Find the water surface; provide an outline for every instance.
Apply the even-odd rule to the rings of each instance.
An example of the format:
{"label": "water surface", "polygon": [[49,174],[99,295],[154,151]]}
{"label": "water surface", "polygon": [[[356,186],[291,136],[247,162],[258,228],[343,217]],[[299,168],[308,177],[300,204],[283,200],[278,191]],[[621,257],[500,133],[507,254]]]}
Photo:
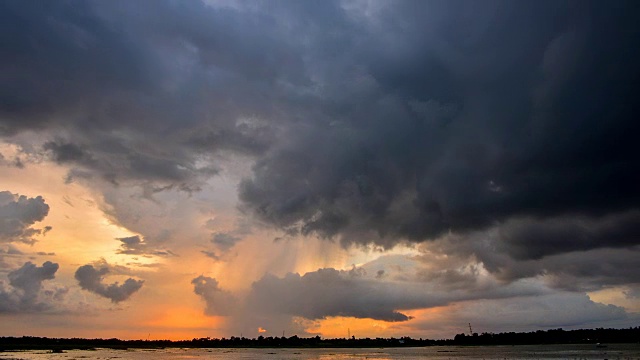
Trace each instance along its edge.
{"label": "water surface", "polygon": [[614,344],[600,349],[593,345],[493,346],[462,347],[450,346],[443,347],[439,346],[416,348],[378,348],[356,349],[285,349],[281,348],[269,349],[182,349],[178,348],[164,349],[139,349],[123,350],[99,349],[94,351],[80,350],[72,350],[61,353],[51,353],[44,351],[30,351],[0,352],[0,360],[66,360],[97,359],[108,360],[113,359],[132,360],[199,359],[272,359],[327,360],[334,359],[341,360],[348,359],[391,360],[468,359],[466,360],[483,359],[596,359],[620,360],[633,359],[640,360],[640,344]]}

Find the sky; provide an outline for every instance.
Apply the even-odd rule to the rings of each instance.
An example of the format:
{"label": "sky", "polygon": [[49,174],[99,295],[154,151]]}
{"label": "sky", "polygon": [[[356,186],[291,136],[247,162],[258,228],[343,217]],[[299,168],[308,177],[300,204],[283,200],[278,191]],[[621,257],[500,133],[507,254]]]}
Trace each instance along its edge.
{"label": "sky", "polygon": [[189,339],[197,337],[279,336],[451,338],[460,333],[518,331],[561,329],[640,326],[640,161],[637,137],[640,132],[640,7],[636,1],[352,0],[300,1],[163,0],[113,1],[0,1],[0,336],[97,337],[132,339]]}

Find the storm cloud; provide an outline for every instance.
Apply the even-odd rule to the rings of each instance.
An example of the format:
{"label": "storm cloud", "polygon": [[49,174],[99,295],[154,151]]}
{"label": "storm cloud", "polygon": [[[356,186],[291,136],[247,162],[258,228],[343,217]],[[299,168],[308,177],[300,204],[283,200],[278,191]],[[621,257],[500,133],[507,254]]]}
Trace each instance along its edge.
{"label": "storm cloud", "polygon": [[[253,158],[253,173],[240,184],[239,193],[243,208],[267,224],[290,233],[340,238],[344,243],[376,243],[389,248],[402,240],[425,241],[449,232],[476,231],[515,217],[589,216],[596,218],[637,209],[639,192],[633,179],[639,165],[633,149],[638,109],[633,95],[639,74],[637,62],[640,40],[626,29],[634,26],[638,8],[627,2],[614,7],[593,0],[573,4],[551,1],[517,3],[498,1],[480,5],[464,1],[379,4],[364,15],[356,5],[332,0],[313,5],[282,2],[256,12],[244,7],[216,7],[197,2],[179,5],[171,2],[90,2],[45,4],[3,3],[3,29],[17,35],[6,45],[13,57],[5,61],[14,71],[4,73],[2,127],[7,136],[32,128],[66,128],[42,146],[52,159],[116,184],[127,182],[149,187],[151,192],[175,187],[195,192],[205,180],[219,172],[213,155],[226,152]],[[38,62],[38,54],[57,54]],[[556,251],[570,251],[568,243]]]}
{"label": "storm cloud", "polygon": [[606,217],[598,218],[580,217],[556,218],[545,220],[522,219],[510,221],[499,228],[500,243],[506,252],[518,260],[539,259],[545,256],[573,251],[582,251],[600,248],[628,248],[640,245],[640,211],[635,210],[629,213],[619,214],[612,214]]}
{"label": "storm cloud", "polygon": [[104,276],[109,273],[109,269],[105,267],[98,269],[95,268],[91,265],[83,265],[76,270],[75,277],[81,288],[88,291],[111,300],[114,303],[118,303],[126,300],[141,288],[144,282],[143,280],[136,280],[132,278],[128,278],[121,285],[117,282],[110,284],[103,284]]}
{"label": "storm cloud", "polygon": [[[73,166],[76,174],[86,171],[97,178],[116,184],[134,184],[155,183],[161,186],[177,186],[187,189],[197,189],[200,182],[219,170],[205,159],[213,152],[225,149],[245,154],[253,154],[264,150],[273,131],[267,122],[250,118],[255,114],[266,115],[271,111],[267,102],[256,100],[263,95],[249,90],[255,82],[272,81],[281,73],[284,78],[294,78],[290,72],[298,61],[286,43],[276,41],[278,28],[270,17],[255,15],[249,17],[231,10],[215,10],[202,3],[174,4],[168,1],[131,3],[120,1],[110,4],[97,2],[37,4],[2,3],[2,32],[14,34],[2,47],[10,55],[2,60],[3,91],[0,95],[0,134],[9,137],[30,129],[49,129],[54,136],[42,144],[41,150],[58,163]],[[262,25],[264,29],[257,31],[248,30]]]}
{"label": "storm cloud", "polygon": [[[425,266],[418,273],[423,280],[430,281],[440,278],[444,287],[452,287],[461,286],[468,289],[478,286],[476,277],[479,272],[486,271],[498,280],[505,283],[530,278],[542,278],[552,288],[574,291],[593,291],[626,284],[632,286],[640,284],[640,268],[634,259],[639,255],[640,247],[627,243],[627,239],[634,239],[621,232],[611,232],[608,243],[598,238],[600,231],[607,231],[609,221],[592,224],[587,228],[582,228],[575,234],[575,224],[582,224],[582,220],[577,222],[570,222],[569,227],[553,225],[545,227],[545,231],[552,232],[547,236],[534,237],[525,245],[530,249],[527,256],[521,256],[528,251],[522,247],[525,242],[518,243],[518,237],[510,237],[509,226],[505,228],[498,226],[486,231],[477,232],[463,236],[452,234],[422,245],[421,250],[422,254],[413,258]],[[564,251],[559,251],[544,242],[560,242],[557,246]],[[518,221],[518,225],[535,226],[536,222]],[[578,241],[571,249],[567,249],[567,244]],[[534,247],[539,242],[539,248]],[[544,251],[550,252],[538,255]]]}
{"label": "storm cloud", "polygon": [[[365,63],[369,88],[356,97],[339,90],[336,96],[345,95],[345,105],[323,121],[308,121],[294,130],[288,138],[256,163],[253,177],[244,181],[239,192],[244,204],[264,220],[283,228],[330,237],[338,236],[348,243],[376,242],[389,247],[401,239],[417,241],[434,238],[448,231],[466,232],[489,227],[496,222],[518,216],[551,217],[569,215],[599,216],[637,209],[639,191],[633,180],[639,165],[632,146],[638,127],[634,91],[640,72],[636,61],[639,38],[626,31],[639,11],[633,6],[608,7],[599,2],[584,2],[568,8],[565,3],[547,2],[473,4],[455,1],[446,3],[406,2],[376,19],[388,38],[395,43],[368,49],[376,63]],[[384,26],[399,18],[407,19],[401,29]],[[454,27],[465,22],[464,29]],[[393,56],[402,50],[402,57]]]}

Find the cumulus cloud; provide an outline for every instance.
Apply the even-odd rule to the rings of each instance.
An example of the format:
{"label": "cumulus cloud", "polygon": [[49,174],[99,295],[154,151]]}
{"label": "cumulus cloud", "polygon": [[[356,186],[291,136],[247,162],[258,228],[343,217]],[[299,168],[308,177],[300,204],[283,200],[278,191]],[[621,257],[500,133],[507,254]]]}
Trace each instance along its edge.
{"label": "cumulus cloud", "polygon": [[[460,288],[444,287],[437,279],[428,281],[418,276],[402,280],[381,280],[384,270],[369,274],[365,268],[389,268],[390,277],[395,277],[394,264],[398,260],[393,258],[391,262],[379,261],[349,270],[321,269],[303,274],[289,273],[282,277],[267,274],[253,283],[246,298],[236,300],[231,294],[220,288],[216,279],[201,276],[192,280],[195,292],[205,300],[207,305],[205,313],[209,315],[231,315],[234,329],[249,334],[258,326],[293,329],[300,332],[306,331],[298,319],[311,322],[333,317],[348,317],[379,320],[398,323],[410,321],[412,317],[404,313],[410,310],[439,307],[464,302],[494,299],[513,299],[546,295],[554,292],[539,281],[521,280],[504,285],[489,277],[478,280],[479,286]],[[411,263],[414,268],[421,263],[409,260],[405,264]]]}
{"label": "cumulus cloud", "polygon": [[95,268],[91,265],[83,265],[76,270],[75,277],[81,288],[88,291],[108,299],[115,303],[118,303],[126,300],[141,288],[144,282],[143,280],[136,280],[132,278],[128,278],[121,285],[117,282],[110,284],[103,284],[104,276],[109,273],[109,269],[105,267],[98,269]]}
{"label": "cumulus cloud", "polygon": [[49,206],[41,196],[30,198],[24,195],[13,194],[7,191],[0,191],[0,242],[22,242],[32,244],[37,240],[33,238],[37,235],[47,232],[52,228],[48,226],[43,229],[33,228],[32,225],[43,220],[48,214],[49,210]]}
{"label": "cumulus cloud", "polygon": [[[433,333],[443,337],[443,331],[453,334],[460,331],[459,326],[472,322],[484,331],[502,331],[506,329],[522,331],[559,327],[629,326],[638,319],[621,307],[593,302],[586,294],[563,288],[551,288],[544,277],[515,280],[505,284],[484,271],[477,271],[463,279],[464,286],[460,286],[460,280],[451,282],[452,270],[428,278],[416,271],[423,265],[420,259],[407,259],[400,261],[400,256],[395,255],[366,264],[362,267],[349,270],[321,269],[301,275],[290,273],[282,277],[267,274],[253,284],[245,300],[237,299],[221,288],[215,279],[202,276],[192,280],[196,293],[206,301],[207,307],[205,313],[209,315],[228,315],[234,331],[240,331],[252,335],[257,327],[285,329],[302,333],[313,322],[333,317],[348,317],[373,319],[396,323],[410,323],[409,328],[432,331],[435,326],[447,329]],[[412,318],[405,313],[414,310],[431,308],[447,309],[430,314],[429,320]],[[397,277],[400,262],[411,277],[403,280],[381,280],[379,274],[385,268],[389,278]],[[371,275],[364,269],[382,269]],[[471,276],[476,278],[472,285],[468,283]]]}
{"label": "cumulus cloud", "polygon": [[421,306],[427,306],[428,300],[420,298],[424,293],[420,290],[412,291],[408,288],[389,283],[384,285],[374,281],[358,279],[333,269],[321,269],[315,272],[306,273],[302,277],[298,274],[288,274],[283,278],[278,278],[272,275],[267,275],[253,284],[251,294],[249,298],[250,308],[258,309],[261,313],[278,313],[304,317],[308,319],[320,319],[332,316],[348,316],[360,318],[369,318],[388,321],[407,321],[409,317],[396,310]]}
{"label": "cumulus cloud", "polygon": [[220,288],[217,280],[213,278],[201,275],[195,278],[191,282],[194,287],[194,292],[204,300],[206,304],[205,313],[208,315],[219,315],[224,316],[229,315],[236,309],[238,309],[238,303],[236,298],[230,293]]}
{"label": "cumulus cloud", "polygon": [[[51,308],[51,304],[41,299],[43,295],[41,293],[43,281],[54,279],[59,266],[58,264],[47,261],[40,267],[28,261],[21,267],[8,273],[9,285],[12,287],[8,289],[0,288],[0,312],[24,312],[43,311]],[[53,296],[56,300],[60,300],[64,292],[56,291],[59,295]]]}

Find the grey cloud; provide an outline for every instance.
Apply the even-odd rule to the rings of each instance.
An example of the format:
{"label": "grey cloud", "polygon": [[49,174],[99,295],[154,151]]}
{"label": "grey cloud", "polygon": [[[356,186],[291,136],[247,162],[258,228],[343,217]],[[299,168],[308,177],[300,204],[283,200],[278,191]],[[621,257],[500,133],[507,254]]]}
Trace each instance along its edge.
{"label": "grey cloud", "polygon": [[65,287],[60,287],[53,290],[45,290],[44,293],[45,296],[55,301],[63,301],[68,293],[69,292],[69,288]]}
{"label": "grey cloud", "polygon": [[425,305],[423,301],[418,301],[418,296],[403,291],[399,294],[379,286],[379,282],[371,281],[359,281],[349,276],[342,275],[339,271],[332,269],[321,269],[301,276],[297,274],[288,274],[283,278],[267,275],[252,285],[252,291],[249,298],[249,306],[267,313],[278,313],[304,317],[310,319],[321,319],[331,316],[350,316],[360,318],[369,318],[388,321],[405,321],[411,319],[406,315],[397,310],[406,307],[413,308],[417,305],[408,305],[412,302],[419,302]]}
{"label": "grey cloud", "polygon": [[[211,242],[220,252],[225,253],[252,232],[252,226],[249,218],[242,216],[237,219],[233,229],[229,231],[217,231],[212,234]],[[205,227],[212,230],[216,228],[215,220],[211,219],[206,222]]]}
{"label": "grey cloud", "polygon": [[116,239],[122,242],[123,251],[125,251],[130,249],[134,249],[139,248],[142,243],[142,239],[138,236],[134,236],[119,238]]}
{"label": "grey cloud", "polygon": [[120,37],[101,20],[89,3],[71,2],[55,4],[2,3],[2,31],[14,35],[4,45],[8,57],[4,58],[2,80],[4,85],[1,100],[2,131],[10,133],[24,128],[45,126],[56,115],[66,115],[79,106],[92,106],[92,96],[111,93],[121,83],[133,85],[137,82],[146,82],[151,79],[149,69],[136,60],[136,46]]}
{"label": "grey cloud", "polygon": [[175,4],[169,1],[132,3],[120,1],[110,3],[73,1],[67,3],[45,4],[3,3],[3,32],[16,35],[3,45],[8,56],[3,76],[4,91],[0,96],[0,132],[8,137],[26,129],[51,129],[56,139],[45,143],[44,148],[56,162],[73,164],[77,173],[90,172],[114,184],[137,184],[149,182],[193,188],[219,170],[205,159],[214,152],[223,151],[254,155],[263,152],[272,140],[276,126],[261,119],[282,113],[272,105],[282,102],[275,95],[285,93],[287,84],[303,81],[302,60],[288,42],[287,28],[280,25],[274,14],[241,12],[231,9],[214,9],[198,1],[187,4]]}
{"label": "grey cloud", "polygon": [[202,250],[201,253],[202,253],[206,256],[216,261],[220,260],[220,257],[216,253],[212,251]]}
{"label": "grey cloud", "polygon": [[7,249],[0,248],[0,254],[13,255],[24,255],[24,253],[14,246],[13,246],[10,244],[8,244],[6,248]]}
{"label": "grey cloud", "polygon": [[48,261],[43,263],[42,267],[38,267],[30,262],[25,263],[21,268],[10,273],[9,273],[8,277],[12,286],[23,291],[25,299],[30,301],[34,299],[41,288],[41,283],[45,280],[50,280],[54,278],[59,266],[58,264]]}
{"label": "grey cloud", "polygon": [[121,285],[117,282],[108,285],[103,283],[105,275],[109,274],[109,269],[105,267],[98,269],[95,268],[91,265],[84,265],[79,267],[75,273],[75,277],[78,281],[81,288],[88,291],[108,299],[115,303],[118,303],[126,300],[141,288],[144,282],[143,280],[136,280],[132,278],[128,278]]}
{"label": "grey cloud", "polygon": [[[110,264],[103,258],[99,259],[90,263],[86,265],[92,265],[94,269],[107,269],[109,275],[126,275],[130,276],[135,275],[135,271],[128,267],[127,266]],[[142,266],[142,264],[135,264],[138,266]],[[156,264],[148,264],[151,265],[158,265]],[[131,265],[128,262],[127,265]]]}
{"label": "grey cloud", "polygon": [[573,251],[581,251],[605,247],[621,248],[634,246],[640,244],[640,213],[637,209],[628,213],[618,214],[612,214],[601,218],[583,217],[558,217],[544,220],[526,219],[514,219],[499,227],[499,245],[516,260],[538,259],[550,255]]}
{"label": "grey cloud", "polygon": [[[514,258],[512,244],[502,242],[500,226],[490,230],[466,235],[449,235],[426,245],[422,255],[414,258],[425,267],[416,274],[423,281],[443,280],[442,285],[448,287],[476,288],[483,284],[477,283],[475,273],[481,269],[485,269],[500,281],[508,283],[522,279],[543,278],[549,286],[570,291],[592,291],[616,285],[632,285],[640,283],[640,269],[636,260],[640,249],[637,245],[625,244],[626,240],[620,240],[624,244],[616,244],[615,239],[607,243],[592,242],[583,237],[579,241],[585,242],[574,245],[571,251],[554,251],[544,256],[528,256],[521,259]],[[606,229],[609,220],[598,222],[588,229]],[[544,241],[561,241],[557,239],[542,237],[540,247],[545,250]],[[562,241],[570,242],[576,240],[570,238]],[[532,249],[530,253],[536,255],[536,250]]]}
{"label": "grey cloud", "polygon": [[574,328],[617,327],[633,326],[638,317],[628,313],[621,307],[594,302],[585,294],[566,292],[559,292],[546,295],[493,300],[489,301],[481,300],[465,303],[465,306],[453,306],[427,320],[413,324],[418,328],[427,331],[437,327],[450,328],[457,325],[456,333],[466,332],[463,326],[470,322],[474,325],[474,331],[481,332],[501,332],[506,330],[513,331],[533,331],[542,329],[559,328],[569,329]]}
{"label": "grey cloud", "polygon": [[116,240],[122,242],[121,246],[117,253],[121,254],[132,255],[143,255],[166,256],[175,256],[177,255],[170,250],[164,249],[159,249],[143,240],[140,236],[136,235],[128,237],[118,238]]}
{"label": "grey cloud", "polygon": [[289,273],[282,277],[266,274],[253,284],[247,296],[240,302],[235,297],[221,288],[215,279],[203,275],[193,279],[194,290],[206,303],[205,314],[210,315],[228,315],[231,328],[251,335],[259,325],[268,329],[286,329],[304,333],[304,321],[311,322],[333,316],[368,318],[393,322],[402,322],[412,319],[401,310],[430,308],[462,303],[472,303],[476,300],[514,299],[543,296],[554,293],[539,281],[524,280],[502,285],[491,278],[484,280],[484,285],[471,288],[446,288],[436,279],[430,282],[413,276],[410,280],[390,281],[380,278],[377,273],[369,275],[365,268],[378,268],[387,266],[394,275],[396,262],[414,268],[417,262],[408,260],[402,261],[395,255],[386,260],[374,261],[360,268],[343,271],[330,268],[309,272],[303,275]]}
{"label": "grey cloud", "polygon": [[56,254],[52,252],[38,252],[35,254],[42,256],[55,256]]}
{"label": "grey cloud", "polygon": [[435,282],[441,284],[442,288],[451,290],[460,289],[464,289],[468,290],[477,288],[482,285],[478,283],[478,270],[479,266],[475,265],[470,265],[459,267],[454,269],[450,268],[446,268],[434,270],[426,270],[418,271],[417,278],[426,282]]}
{"label": "grey cloud", "polygon": [[24,159],[21,158],[19,154],[11,157],[8,157],[0,153],[0,164],[1,166],[12,167],[20,168],[20,169],[24,168],[25,164],[24,163]]}
{"label": "grey cloud", "polygon": [[220,288],[217,280],[213,278],[201,275],[201,276],[194,278],[191,282],[194,287],[194,292],[204,300],[206,304],[205,313],[208,315],[220,315],[224,316],[232,314],[232,312],[238,308],[238,303],[236,298],[228,292]]}
{"label": "grey cloud", "polygon": [[285,314],[314,320],[334,316],[342,316],[374,319],[394,322],[406,321],[411,318],[399,311],[440,306],[459,301],[486,298],[490,299],[538,294],[546,292],[542,288],[524,283],[515,283],[508,286],[498,286],[494,284],[481,289],[446,289],[435,283],[430,284],[416,281],[381,281],[360,271],[343,271],[327,268],[301,275],[290,273],[281,278],[268,274],[253,284],[246,308],[261,314]]}
{"label": "grey cloud", "polygon": [[627,298],[632,299],[640,298],[640,286],[638,287],[632,288],[624,292],[624,293]]}
{"label": "grey cloud", "polygon": [[48,310],[52,307],[50,303],[41,299],[42,282],[53,279],[60,265],[47,261],[40,267],[28,261],[21,267],[8,273],[9,283],[13,289],[0,289],[0,312],[22,312],[43,311]]}
{"label": "grey cloud", "polygon": [[241,238],[227,233],[214,233],[211,242],[219,247],[224,250],[227,250],[232,247],[239,241],[241,240]]}
{"label": "grey cloud", "polygon": [[74,162],[78,162],[89,157],[85,150],[76,144],[60,142],[50,141],[44,144],[44,149],[50,151],[54,160],[59,163]]}
{"label": "grey cloud", "polygon": [[[553,286],[570,290],[587,291],[598,290],[613,285],[635,285],[640,284],[640,267],[635,260],[640,254],[640,248],[636,247],[628,249],[609,249],[593,250],[582,253],[575,252],[546,258],[533,265],[550,278],[550,282]],[[518,267],[513,267],[517,272]]]}
{"label": "grey cloud", "polygon": [[[44,230],[31,227],[36,223],[43,220],[48,214],[49,210],[49,206],[41,196],[30,198],[24,195],[13,194],[7,191],[0,191],[0,242],[14,242],[35,243],[34,236],[41,234]],[[50,227],[45,227],[44,232],[50,230]]]}

